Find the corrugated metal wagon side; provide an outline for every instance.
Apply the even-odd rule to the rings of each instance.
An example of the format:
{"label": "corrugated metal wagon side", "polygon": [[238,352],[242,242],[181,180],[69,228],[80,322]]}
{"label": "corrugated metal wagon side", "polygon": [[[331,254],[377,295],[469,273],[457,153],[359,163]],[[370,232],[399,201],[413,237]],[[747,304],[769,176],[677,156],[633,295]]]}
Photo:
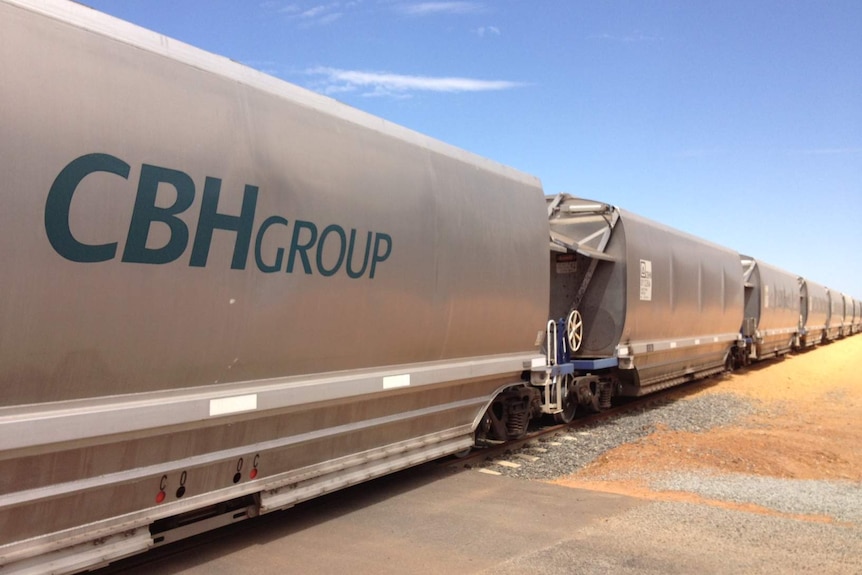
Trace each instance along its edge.
{"label": "corrugated metal wagon side", "polygon": [[791,351],[798,339],[801,307],[800,286],[797,276],[749,256],[741,256],[745,289],[745,310],[741,333],[745,341],[745,361],[762,359],[766,357],[783,355]]}
{"label": "corrugated metal wagon side", "polygon": [[827,288],[827,295],[829,302],[829,311],[824,338],[827,341],[833,341],[838,339],[843,335],[845,323],[845,299],[842,293],[832,289]]}
{"label": "corrugated metal wagon side", "polygon": [[862,329],[862,301],[854,298],[854,326],[853,333],[859,333]]}
{"label": "corrugated metal wagon side", "polygon": [[620,345],[627,347],[637,375],[637,385],[629,393],[641,393],[679,381],[722,371],[727,365],[728,354],[737,340],[743,301],[739,258],[737,252],[623,211],[628,285],[626,319]]}
{"label": "corrugated metal wagon side", "polygon": [[842,338],[853,334],[853,332],[855,321],[855,303],[852,297],[847,294],[841,294],[844,300],[844,316],[843,327],[841,333]]}
{"label": "corrugated metal wagon side", "polygon": [[801,307],[800,312],[800,348],[811,347],[822,342],[825,338],[827,326],[830,314],[830,299],[826,287],[806,278],[799,277]]}
{"label": "corrugated metal wagon side", "polygon": [[225,523],[278,508],[471,446],[478,420],[498,390],[521,380],[535,358],[536,329],[545,319],[548,278],[546,210],[539,181],[228,61],[68,2],[4,0],[0,3],[0,174],[0,233],[4,247],[0,307],[0,560],[4,573],[26,568],[68,573]]}

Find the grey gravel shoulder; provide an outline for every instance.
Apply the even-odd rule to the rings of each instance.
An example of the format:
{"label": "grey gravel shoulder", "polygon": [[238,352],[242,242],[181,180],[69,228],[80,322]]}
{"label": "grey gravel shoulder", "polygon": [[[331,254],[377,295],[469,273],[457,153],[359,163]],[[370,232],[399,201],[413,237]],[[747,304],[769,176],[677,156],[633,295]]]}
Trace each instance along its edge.
{"label": "grey gravel shoulder", "polygon": [[754,504],[783,513],[805,515],[824,515],[841,522],[855,522],[862,526],[862,484],[846,481],[788,479],[741,474],[713,474],[706,472],[681,472],[667,475],[651,482],[651,488],[660,491],[679,491],[699,494],[707,499]]}
{"label": "grey gravel shoulder", "polygon": [[588,575],[609,575],[715,573],[780,573],[857,574],[862,572],[862,531],[859,527],[799,521],[783,517],[739,512],[708,506],[674,502],[656,502],[637,507],[599,523],[590,524],[559,543],[514,558],[493,569],[493,575],[532,573],[546,575],[577,572]]}
{"label": "grey gravel shoulder", "polygon": [[678,431],[700,432],[723,426],[737,424],[753,415],[762,413],[763,409],[758,402],[729,393],[707,394],[690,399],[670,401],[661,405],[655,405],[642,411],[630,412],[596,425],[567,432],[556,438],[547,439],[528,446],[514,453],[527,455],[540,452],[541,456],[534,461],[516,468],[503,466],[490,462],[484,465],[506,475],[525,479],[548,480],[575,473],[606,452],[619,446],[637,441],[651,434],[660,426]]}

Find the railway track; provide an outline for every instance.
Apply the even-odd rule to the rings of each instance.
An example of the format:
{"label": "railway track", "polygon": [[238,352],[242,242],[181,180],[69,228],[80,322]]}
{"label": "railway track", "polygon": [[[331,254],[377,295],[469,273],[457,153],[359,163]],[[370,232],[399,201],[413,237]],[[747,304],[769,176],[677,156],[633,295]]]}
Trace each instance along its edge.
{"label": "railway track", "polygon": [[588,428],[633,412],[647,410],[653,407],[664,404],[675,399],[713,385],[727,375],[723,373],[707,378],[693,381],[654,392],[641,397],[624,399],[610,408],[597,413],[579,413],[571,423],[545,425],[529,429],[523,437],[503,442],[490,443],[480,447],[473,448],[468,455],[454,456],[441,460],[440,465],[445,467],[470,468],[479,466],[491,460],[506,460],[507,455],[520,450],[532,444],[572,430]]}

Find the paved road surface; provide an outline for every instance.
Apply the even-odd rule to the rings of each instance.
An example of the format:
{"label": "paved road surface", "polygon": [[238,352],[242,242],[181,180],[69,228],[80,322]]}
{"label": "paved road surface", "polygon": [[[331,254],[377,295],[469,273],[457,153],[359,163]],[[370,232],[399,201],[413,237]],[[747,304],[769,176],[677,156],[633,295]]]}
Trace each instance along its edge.
{"label": "paved road surface", "polygon": [[809,523],[692,503],[652,502],[619,495],[593,492],[465,470],[456,472],[426,466],[325,497],[293,509],[241,523],[216,532],[216,540],[141,566],[119,565],[129,575],[174,574],[181,575],[322,574],[340,573],[353,575],[470,573],[492,575],[560,574],[771,573],[862,573],[862,531],[859,526]]}

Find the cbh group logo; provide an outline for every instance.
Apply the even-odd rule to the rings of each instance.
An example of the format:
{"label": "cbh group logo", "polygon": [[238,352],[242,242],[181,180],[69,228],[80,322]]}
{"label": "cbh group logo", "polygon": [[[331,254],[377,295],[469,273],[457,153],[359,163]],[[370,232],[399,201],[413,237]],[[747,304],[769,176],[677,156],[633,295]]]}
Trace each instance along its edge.
{"label": "cbh group logo", "polygon": [[[321,226],[314,222],[297,219],[291,221],[280,215],[270,215],[255,226],[259,188],[245,184],[239,216],[218,212],[222,185],[221,179],[207,176],[204,183],[199,215],[192,239],[190,227],[182,217],[194,203],[196,190],[193,178],[183,171],[144,163],[141,168],[132,212],[120,259],[124,263],[161,265],[179,260],[186,253],[191,239],[191,251],[188,262],[190,267],[205,267],[208,261],[213,234],[216,229],[236,234],[230,269],[245,270],[252,252],[255,266],[263,273],[292,273],[301,271],[309,275],[317,274],[328,277],[343,273],[351,279],[374,278],[379,266],[392,255],[393,239],[389,234],[371,230],[348,229],[336,223]],[[70,223],[70,212],[76,191],[87,176],[96,173],[108,173],[128,181],[132,167],[121,159],[109,154],[93,153],[76,158],[63,168],[52,184],[46,200],[44,224],[48,240],[55,251],[67,260],[84,263],[104,262],[117,259],[120,241],[85,243],[77,239]],[[264,237],[280,227],[287,228],[290,241],[264,254]],[[153,223],[163,224],[169,232],[168,240],[157,248],[148,243]],[[173,203],[165,205],[164,197],[157,203],[159,185],[169,185],[176,191]]]}

